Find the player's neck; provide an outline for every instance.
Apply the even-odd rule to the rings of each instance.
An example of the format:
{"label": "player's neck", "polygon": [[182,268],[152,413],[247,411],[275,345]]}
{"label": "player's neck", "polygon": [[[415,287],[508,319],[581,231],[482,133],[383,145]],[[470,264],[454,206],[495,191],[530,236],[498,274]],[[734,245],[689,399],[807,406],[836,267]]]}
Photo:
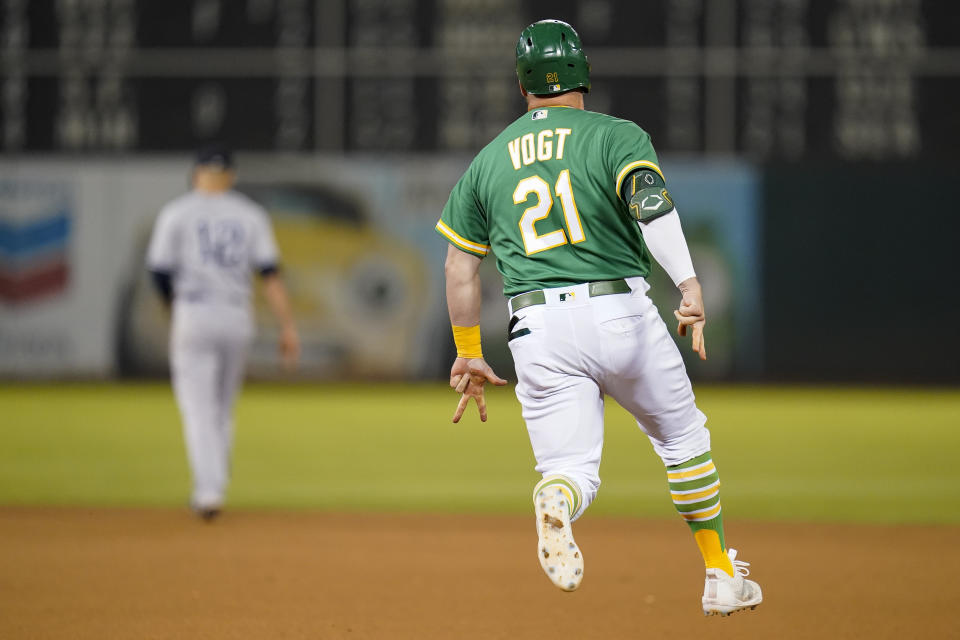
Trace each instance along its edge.
{"label": "player's neck", "polygon": [[540,97],[528,93],[527,98],[528,111],[540,108],[549,107],[569,107],[584,110],[584,100],[583,93],[579,91],[571,91],[558,96]]}
{"label": "player's neck", "polygon": [[194,189],[200,193],[212,195],[219,194],[227,191],[233,186],[234,180],[232,173],[228,172],[198,171],[194,174],[193,181]]}

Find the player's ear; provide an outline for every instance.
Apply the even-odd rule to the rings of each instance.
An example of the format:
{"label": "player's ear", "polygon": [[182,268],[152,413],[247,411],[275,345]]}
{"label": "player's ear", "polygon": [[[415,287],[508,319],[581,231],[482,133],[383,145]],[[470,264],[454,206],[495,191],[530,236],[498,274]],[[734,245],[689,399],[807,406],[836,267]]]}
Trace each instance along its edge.
{"label": "player's ear", "polygon": [[524,98],[527,98],[528,94],[527,89],[526,91],[522,85],[518,77],[518,84],[521,94]]}

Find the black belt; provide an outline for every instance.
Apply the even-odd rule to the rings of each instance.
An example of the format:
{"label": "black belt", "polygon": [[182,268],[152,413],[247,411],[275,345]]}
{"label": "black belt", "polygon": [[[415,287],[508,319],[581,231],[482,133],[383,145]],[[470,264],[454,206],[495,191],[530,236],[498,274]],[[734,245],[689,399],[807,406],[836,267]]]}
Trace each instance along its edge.
{"label": "black belt", "polygon": [[[588,293],[590,297],[617,294],[631,293],[632,289],[624,279],[588,282]],[[546,296],[544,290],[534,290],[516,296],[510,299],[510,305],[511,313],[515,313],[524,308],[532,306],[546,304]],[[531,329],[523,328],[514,332],[513,328],[520,320],[515,315],[511,320],[508,327],[508,341],[529,334]]]}
{"label": "black belt", "polygon": [[[632,290],[624,278],[619,280],[598,281],[588,283],[588,292],[590,297],[594,297],[615,294],[631,293]],[[546,303],[546,297],[543,290],[535,290],[514,296],[510,301],[511,312],[514,313],[519,310],[527,307]]]}

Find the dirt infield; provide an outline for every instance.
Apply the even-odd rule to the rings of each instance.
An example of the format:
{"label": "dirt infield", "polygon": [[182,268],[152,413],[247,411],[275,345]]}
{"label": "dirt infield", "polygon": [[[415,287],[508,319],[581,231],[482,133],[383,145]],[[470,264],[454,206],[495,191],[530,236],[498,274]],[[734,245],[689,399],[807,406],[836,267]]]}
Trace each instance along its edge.
{"label": "dirt infield", "polygon": [[727,528],[734,546],[741,545],[767,600],[758,610],[723,618],[704,618],[698,609],[703,571],[689,532],[681,522],[586,518],[577,525],[577,536],[587,562],[584,584],[573,595],[558,591],[543,577],[535,556],[535,535],[530,518],[505,517],[228,512],[214,524],[203,524],[184,511],[0,508],[0,638],[141,639],[153,638],[264,639],[581,638],[867,638],[960,637],[955,608],[960,600],[960,527],[882,527],[737,523]]}

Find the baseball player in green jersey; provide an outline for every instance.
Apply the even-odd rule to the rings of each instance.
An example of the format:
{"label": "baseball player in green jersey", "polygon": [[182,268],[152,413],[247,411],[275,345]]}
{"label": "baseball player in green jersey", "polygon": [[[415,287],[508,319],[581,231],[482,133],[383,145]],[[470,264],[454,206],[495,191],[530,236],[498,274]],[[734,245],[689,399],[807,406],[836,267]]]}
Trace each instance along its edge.
{"label": "baseball player in green jersey", "polygon": [[553,584],[569,592],[579,587],[585,564],[570,527],[598,494],[605,395],[613,398],[634,416],[666,467],[670,492],[677,510],[691,528],[707,567],[702,603],[704,614],[727,614],[759,605],[762,591],[724,540],[717,471],[712,460],[706,418],[697,407],[680,353],[647,293],[651,254],[678,286],[683,298],[675,315],[681,337],[691,332],[693,349],[705,360],[703,298],[677,214],[648,134],[634,123],[584,110],[584,94],[590,90],[589,65],[576,31],[563,21],[543,20],[524,29],[517,45],[517,75],[528,110],[482,150],[453,189],[435,229],[449,241],[445,270],[447,300],[458,355],[451,369],[450,384],[462,395],[452,420],[458,422],[472,397],[477,402],[481,420],[486,420],[484,384],[506,385],[483,360],[479,324],[481,298],[478,271],[482,258],[492,252],[503,277],[509,315],[509,343],[518,374],[517,394],[542,479],[533,490],[540,563]]}

